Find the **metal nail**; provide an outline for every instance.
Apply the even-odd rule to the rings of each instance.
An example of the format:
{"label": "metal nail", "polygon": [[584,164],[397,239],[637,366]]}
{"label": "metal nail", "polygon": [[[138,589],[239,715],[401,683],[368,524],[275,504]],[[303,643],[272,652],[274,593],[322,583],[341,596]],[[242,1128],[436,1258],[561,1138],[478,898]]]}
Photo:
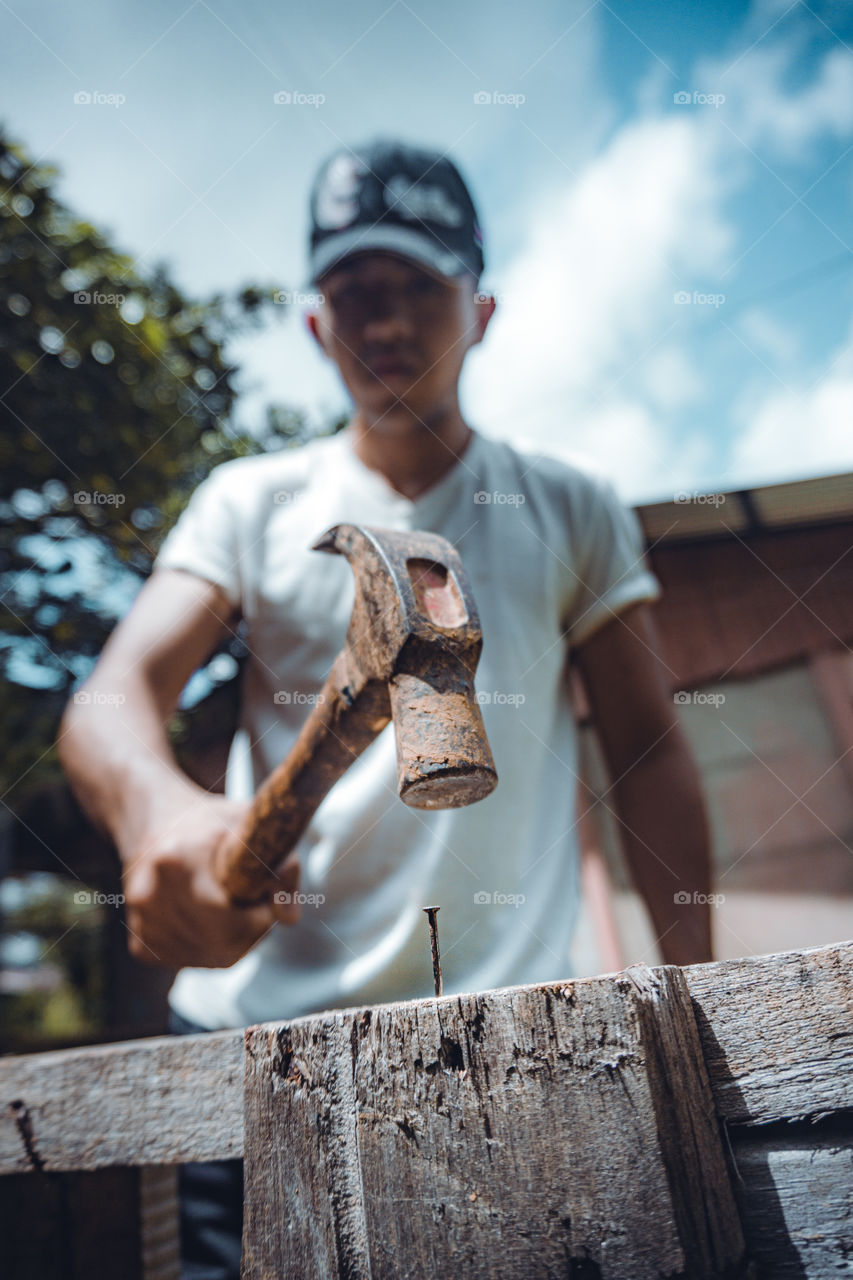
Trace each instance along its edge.
{"label": "metal nail", "polygon": [[436,914],[441,907],[435,906],[422,908],[424,912],[428,915],[430,936],[430,940],[434,982],[436,997],[443,994],[443,985],[437,929]]}

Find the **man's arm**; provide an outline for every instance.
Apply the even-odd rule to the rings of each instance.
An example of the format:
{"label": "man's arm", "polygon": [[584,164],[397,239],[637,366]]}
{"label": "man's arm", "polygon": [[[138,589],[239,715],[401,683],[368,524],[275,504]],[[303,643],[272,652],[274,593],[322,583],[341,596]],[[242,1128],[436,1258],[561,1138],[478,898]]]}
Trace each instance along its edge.
{"label": "man's arm", "polygon": [[[187,965],[227,966],[234,962],[278,919],[290,923],[298,918],[299,908],[270,903],[236,909],[228,901],[213,872],[213,860],[220,841],[239,830],[249,805],[210,794],[190,780],[177,765],[165,728],[190,674],[208,658],[232,617],[234,609],[220,588],[188,572],[157,569],[144,585],[131,610],[113,632],[84,688],[90,700],[72,700],[64,713],[58,736],[58,756],[76,796],[92,821],[113,839],[122,860],[130,950],[137,958],[177,968]],[[290,876],[281,875],[279,888],[295,889],[295,866]]]}
{"label": "man's arm", "polygon": [[133,847],[161,813],[207,794],[183,773],[173,756],[165,726],[191,673],[204,662],[216,646],[233,611],[227,599],[217,586],[190,574],[168,570],[155,572],[142,588],[128,616],[113,630],[92,673],[78,694],[89,696],[70,701],[62,718],[58,740],[59,759],[88,817],[122,849]]}
{"label": "man's arm", "polygon": [[682,965],[712,960],[710,908],[711,876],[710,837],[701,780],[692,752],[676,715],[666,669],[660,656],[649,604],[639,602],[609,621],[577,648],[577,658],[612,784],[606,801],[617,818],[625,856],[637,888],[645,899],[665,962]]}

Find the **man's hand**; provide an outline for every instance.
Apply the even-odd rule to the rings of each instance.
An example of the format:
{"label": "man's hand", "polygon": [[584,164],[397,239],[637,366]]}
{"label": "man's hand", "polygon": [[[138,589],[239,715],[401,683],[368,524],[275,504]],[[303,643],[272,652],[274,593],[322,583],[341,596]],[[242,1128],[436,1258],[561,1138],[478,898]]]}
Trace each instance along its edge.
{"label": "man's hand", "polygon": [[298,904],[277,902],[275,895],[298,890],[299,863],[293,858],[272,884],[266,901],[249,907],[232,906],[213,873],[219,847],[241,831],[249,806],[205,791],[178,767],[165,727],[191,674],[203,663],[235,619],[235,609],[220,587],[183,570],[156,570],[142,588],[132,609],[112,634],[87,685],[114,698],[68,702],[57,741],[59,759],[84,810],[117,847],[124,867],[124,888],[130,952],[140,960],[169,967],[229,967],[278,922],[295,923],[301,913]]}
{"label": "man's hand", "polygon": [[221,968],[234,964],[278,922],[292,924],[300,918],[300,905],[280,899],[279,895],[293,895],[299,887],[299,861],[288,860],[266,899],[255,906],[236,907],[231,904],[213,872],[219,844],[240,832],[250,805],[213,795],[189,799],[170,815],[158,814],[158,827],[137,840],[133,848],[119,849],[124,865],[124,892],[130,952],[139,960],[177,969],[187,966]]}

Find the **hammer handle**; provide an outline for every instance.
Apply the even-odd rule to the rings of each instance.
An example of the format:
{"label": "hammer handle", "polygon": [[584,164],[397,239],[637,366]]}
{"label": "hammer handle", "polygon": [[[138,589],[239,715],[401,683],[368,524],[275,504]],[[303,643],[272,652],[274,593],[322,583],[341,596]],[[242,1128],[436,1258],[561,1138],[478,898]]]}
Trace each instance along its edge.
{"label": "hammer handle", "polygon": [[387,686],[374,681],[365,685],[353,700],[348,695],[345,656],[342,652],[334,664],[322,690],[289,755],[259,787],[241,832],[219,847],[215,864],[217,877],[234,905],[247,905],[259,900],[275,886],[276,872],[299,839],[327,792],[392,718]]}

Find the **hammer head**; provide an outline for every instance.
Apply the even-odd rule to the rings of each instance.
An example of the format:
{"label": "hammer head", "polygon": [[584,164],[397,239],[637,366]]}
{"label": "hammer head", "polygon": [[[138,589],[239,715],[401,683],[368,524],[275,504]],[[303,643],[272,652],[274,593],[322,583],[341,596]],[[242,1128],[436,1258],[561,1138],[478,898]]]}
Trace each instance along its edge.
{"label": "hammer head", "polygon": [[474,676],[482,648],[482,632],[473,596],[459,555],[447,540],[431,532],[402,532],[341,523],[326,532],[314,545],[314,549],[347,556],[355,577],[355,597],[342,666],[346,679],[342,692],[346,701],[354,701],[368,685],[386,685],[396,734],[399,796],[410,806],[423,809],[461,807],[486,797],[497,785],[497,776],[474,688]]}

